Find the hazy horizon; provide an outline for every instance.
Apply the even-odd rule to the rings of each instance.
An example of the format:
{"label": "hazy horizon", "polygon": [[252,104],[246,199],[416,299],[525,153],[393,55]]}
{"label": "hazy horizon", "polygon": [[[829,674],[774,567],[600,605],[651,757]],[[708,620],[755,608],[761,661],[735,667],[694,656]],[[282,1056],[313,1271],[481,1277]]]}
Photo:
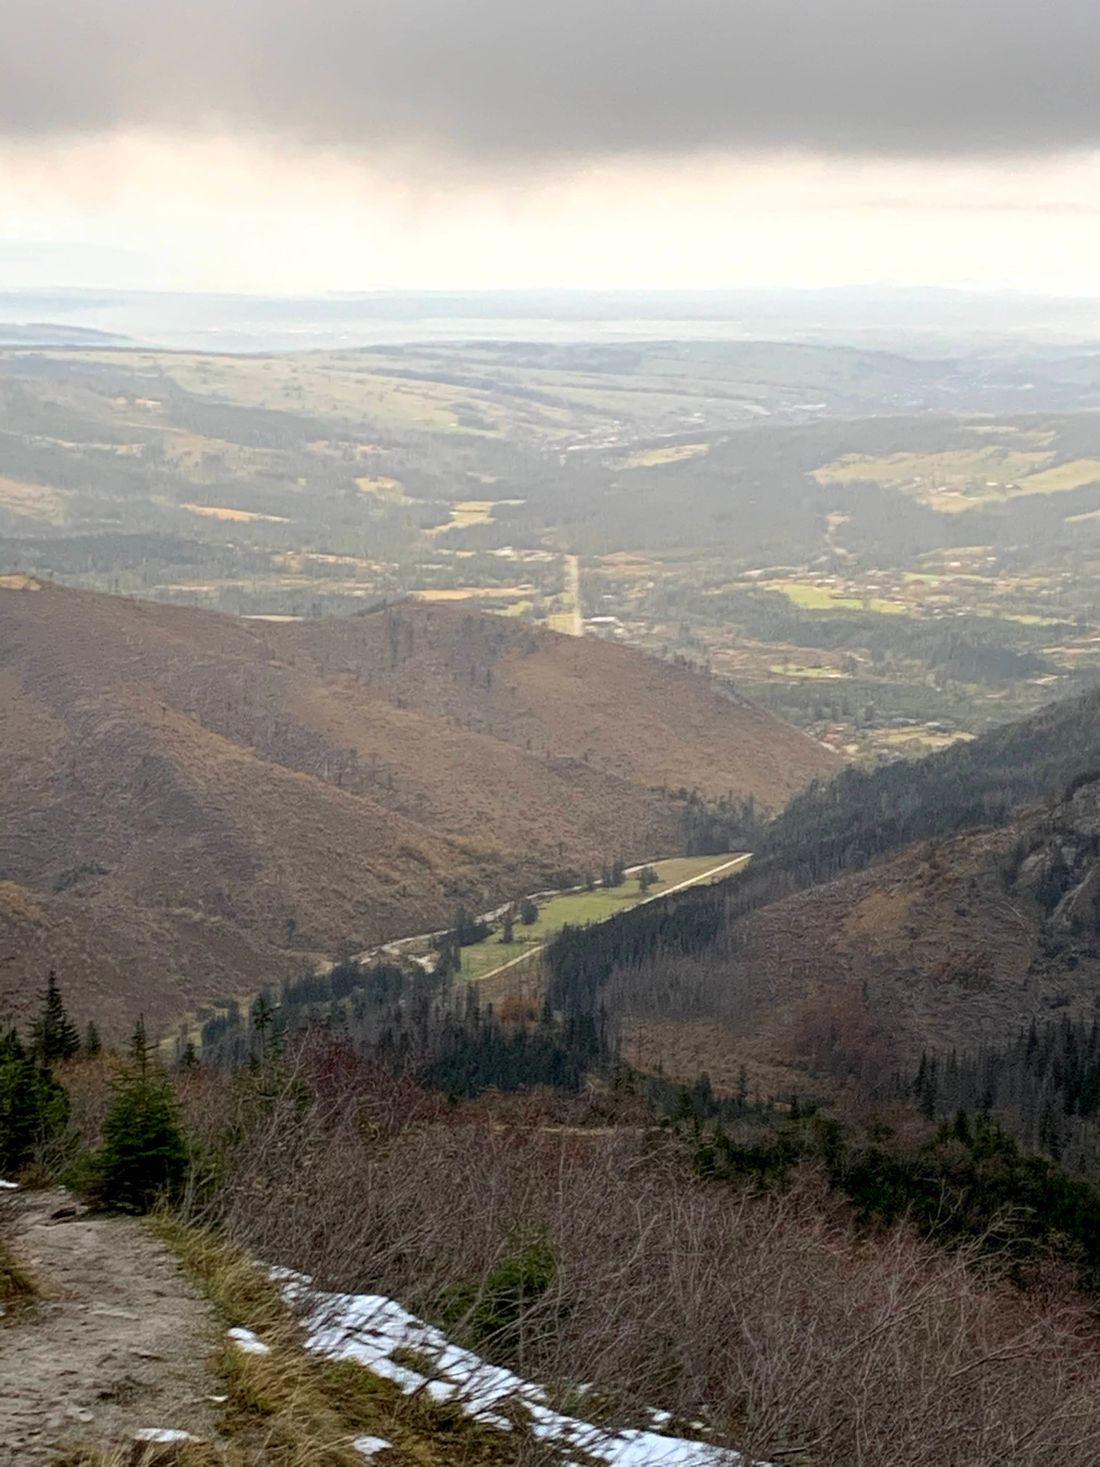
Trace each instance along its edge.
{"label": "hazy horizon", "polygon": [[890,351],[949,354],[968,351],[1089,349],[1100,340],[1100,299],[941,287],[848,286],[727,290],[589,290],[554,287],[507,290],[424,290],[304,293],[151,291],[57,286],[0,289],[0,345],[90,344],[88,333],[103,333],[101,344],[239,351],[285,351],[423,342],[502,341],[585,341],[782,342],[861,346]]}

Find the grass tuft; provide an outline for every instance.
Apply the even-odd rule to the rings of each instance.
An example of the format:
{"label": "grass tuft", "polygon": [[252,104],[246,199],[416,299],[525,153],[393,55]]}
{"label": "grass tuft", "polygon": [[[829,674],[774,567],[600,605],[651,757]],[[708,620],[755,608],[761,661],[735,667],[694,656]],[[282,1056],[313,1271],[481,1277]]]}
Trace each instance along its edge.
{"label": "grass tuft", "polygon": [[187,1273],[218,1310],[226,1327],[240,1326],[251,1330],[269,1346],[270,1354],[246,1354],[224,1340],[213,1361],[228,1396],[221,1429],[228,1441],[231,1464],[262,1462],[273,1467],[302,1467],[318,1463],[362,1467],[363,1458],[350,1443],[363,1434],[380,1437],[394,1444],[393,1455],[382,1453],[378,1461],[418,1467],[493,1467],[541,1460],[513,1435],[472,1423],[458,1407],[435,1403],[426,1395],[403,1396],[397,1387],[357,1363],[320,1360],[304,1352],[299,1325],[281,1299],[277,1286],[245,1255],[212,1234],[162,1214],[148,1221],[155,1234],[179,1257]]}
{"label": "grass tuft", "polygon": [[0,1242],[0,1310],[8,1311],[15,1307],[29,1303],[36,1297],[37,1289],[32,1275],[17,1261],[4,1244]]}
{"label": "grass tuft", "polygon": [[350,1444],[356,1433],[329,1401],[318,1365],[302,1349],[299,1327],[282,1301],[277,1286],[247,1257],[204,1230],[190,1227],[170,1216],[161,1215],[149,1221],[154,1233],[179,1257],[187,1273],[219,1312],[226,1327],[242,1326],[251,1330],[269,1346],[270,1354],[246,1354],[225,1340],[216,1352],[213,1363],[229,1394],[221,1429],[231,1442],[244,1448],[250,1460],[261,1460],[275,1467],[302,1467],[315,1461],[361,1467],[362,1458]]}

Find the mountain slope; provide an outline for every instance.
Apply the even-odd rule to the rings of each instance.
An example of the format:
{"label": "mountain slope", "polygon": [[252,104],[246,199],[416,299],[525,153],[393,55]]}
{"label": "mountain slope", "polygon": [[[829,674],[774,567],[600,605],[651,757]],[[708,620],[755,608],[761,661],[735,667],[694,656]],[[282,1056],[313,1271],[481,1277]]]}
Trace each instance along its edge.
{"label": "mountain slope", "polygon": [[[542,885],[559,868],[674,852],[683,838],[682,807],[656,785],[737,789],[771,804],[830,765],[830,756],[807,738],[757,710],[723,700],[696,676],[596,644],[536,634],[491,618],[418,607],[294,627],[12,581],[0,587],[0,998],[23,1010],[51,962],[61,970],[76,1010],[121,1023],[140,1005],[152,1019],[294,973],[347,944],[358,947],[444,923],[458,900],[477,906]],[[606,712],[591,721],[590,702]]]}
{"label": "mountain slope", "polygon": [[1100,992],[1100,781],[1092,776],[1071,789],[1066,798],[1023,813],[1002,827],[972,829],[946,842],[926,841],[869,868],[772,902],[723,927],[717,940],[676,966],[660,955],[631,977],[635,995],[664,979],[686,997],[678,1021],[655,1017],[633,1001],[632,1045],[675,1066],[708,1070],[715,1083],[732,1088],[742,1063],[786,1089],[858,1079],[878,1083],[897,1071],[910,1072],[923,1051],[964,1053],[1012,1041],[1029,1023],[1065,1018],[1092,1022]]}
{"label": "mountain slope", "polygon": [[848,768],[835,781],[810,790],[789,804],[770,829],[758,871],[767,864],[802,885],[827,879],[922,839],[945,838],[971,826],[1004,823],[1018,806],[1052,797],[1083,770],[1100,769],[1100,693],[1099,689],[1050,705],[1027,718],[1000,726],[970,742],[960,743],[917,762],[900,762],[870,770]]}
{"label": "mountain slope", "polygon": [[[793,799],[758,843],[752,865],[735,880],[675,900],[660,931],[648,933],[644,916],[624,916],[621,932],[583,962],[571,953],[562,962],[590,967],[610,1006],[627,1021],[627,1055],[642,1067],[690,1081],[705,1070],[716,1084],[735,1089],[744,1063],[765,1094],[855,1077],[875,1081],[916,1061],[922,1049],[949,1051],[1011,1041],[1021,1024],[1062,1013],[1090,1019],[1100,992],[1100,922],[1094,909],[1100,817],[1092,830],[1087,805],[1100,769],[1100,693],[1094,691],[925,760],[867,771],[849,769]],[[1054,910],[1068,892],[1074,895],[1071,920]],[[569,990],[569,974],[555,969],[557,987]]]}
{"label": "mountain slope", "polygon": [[268,635],[279,654],[322,677],[352,680],[405,707],[439,715],[550,759],[581,759],[592,768],[652,788],[695,788],[709,797],[752,797],[762,806],[776,811],[814,776],[834,773],[838,765],[829,752],[765,710],[722,694],[692,670],[598,640],[569,638],[507,619],[413,602],[364,616],[272,626]]}

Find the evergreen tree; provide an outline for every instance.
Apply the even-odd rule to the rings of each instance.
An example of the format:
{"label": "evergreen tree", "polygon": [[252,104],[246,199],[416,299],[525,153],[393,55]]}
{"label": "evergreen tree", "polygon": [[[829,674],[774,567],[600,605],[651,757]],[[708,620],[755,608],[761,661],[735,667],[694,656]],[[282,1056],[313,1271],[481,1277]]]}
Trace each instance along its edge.
{"label": "evergreen tree", "polygon": [[[257,1058],[262,1061],[267,1055],[271,1046],[270,1042],[275,1020],[275,1010],[269,994],[264,990],[259,994],[252,1005],[251,1016],[251,1025],[257,1041],[254,1052],[258,1051]],[[334,997],[330,1005],[330,1022],[338,1022],[346,1019],[339,998]]]}
{"label": "evergreen tree", "polygon": [[514,940],[514,919],[512,909],[509,908],[503,918],[500,942],[504,944],[512,944]]}
{"label": "evergreen tree", "polygon": [[525,925],[533,925],[538,919],[538,907],[535,901],[529,897],[524,897],[520,904],[520,920]]}
{"label": "evergreen tree", "polygon": [[449,938],[441,943],[433,971],[434,975],[440,980],[448,979],[458,972],[461,966],[461,960],[457,945],[454,940]]}
{"label": "evergreen tree", "polygon": [[638,885],[642,896],[646,895],[651,888],[658,883],[660,879],[657,870],[651,865],[646,865],[638,874]]}
{"label": "evergreen tree", "polygon": [[83,1055],[88,1058],[93,1058],[101,1053],[102,1045],[95,1023],[90,1021],[86,1027],[83,1045]]}
{"label": "evergreen tree", "polygon": [[187,1162],[187,1148],[168,1078],[152,1058],[143,1020],[139,1018],[130,1044],[130,1062],[115,1083],[115,1094],[104,1122],[103,1143],[97,1166],[97,1195],[102,1204],[122,1211],[138,1213],[147,1211],[160,1196],[175,1194],[182,1182]]}
{"label": "evergreen tree", "polygon": [[747,1105],[749,1090],[747,1068],[743,1062],[739,1068],[735,1098],[738,1106],[742,1108]]}
{"label": "evergreen tree", "polygon": [[33,1050],[27,1050],[13,1030],[0,1036],[0,1173],[11,1175],[32,1160],[39,1148],[59,1133],[67,1121],[69,1108],[66,1094]]}
{"label": "evergreen tree", "polygon": [[60,992],[55,971],[49,970],[46,993],[41,995],[42,1008],[40,1016],[33,1026],[33,1039],[36,1050],[42,1062],[47,1065],[72,1058],[80,1050],[80,1038],[76,1027],[67,1014]]}
{"label": "evergreen tree", "polygon": [[151,1057],[153,1046],[149,1043],[143,1015],[138,1016],[129,1044],[129,1053],[131,1064],[144,1076],[148,1069]]}

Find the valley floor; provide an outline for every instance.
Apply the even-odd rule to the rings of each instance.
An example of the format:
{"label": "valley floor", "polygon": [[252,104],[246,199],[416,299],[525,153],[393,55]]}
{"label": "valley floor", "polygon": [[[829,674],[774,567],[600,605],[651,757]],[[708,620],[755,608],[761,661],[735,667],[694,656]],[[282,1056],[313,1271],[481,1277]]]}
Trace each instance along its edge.
{"label": "valley floor", "polygon": [[708,884],[735,873],[749,862],[750,853],[734,856],[675,858],[652,864],[658,879],[645,895],[631,879],[640,867],[627,873],[627,881],[619,888],[563,894],[552,898],[540,908],[538,920],[528,928],[518,927],[514,932],[515,942],[507,944],[496,934],[475,945],[463,949],[461,955],[461,975],[468,979],[478,981],[497,976],[542,952],[546,942],[567,925],[580,926],[601,922],[621,912],[696,885]]}
{"label": "valley floor", "polygon": [[[476,982],[491,978],[540,954],[547,942],[566,926],[584,926],[600,922],[652,900],[733,875],[751,861],[751,853],[669,858],[628,869],[620,886],[607,888],[597,884],[592,890],[581,887],[565,892],[531,894],[538,902],[538,918],[528,926],[515,921],[512,942],[504,942],[498,929],[481,941],[461,948],[461,978]],[[435,933],[403,940],[359,957],[364,962],[383,954],[409,956],[425,960],[433,953],[432,941],[442,934]],[[649,868],[657,878],[645,891],[638,882],[639,872]],[[505,908],[485,914],[483,919],[498,928]]]}

